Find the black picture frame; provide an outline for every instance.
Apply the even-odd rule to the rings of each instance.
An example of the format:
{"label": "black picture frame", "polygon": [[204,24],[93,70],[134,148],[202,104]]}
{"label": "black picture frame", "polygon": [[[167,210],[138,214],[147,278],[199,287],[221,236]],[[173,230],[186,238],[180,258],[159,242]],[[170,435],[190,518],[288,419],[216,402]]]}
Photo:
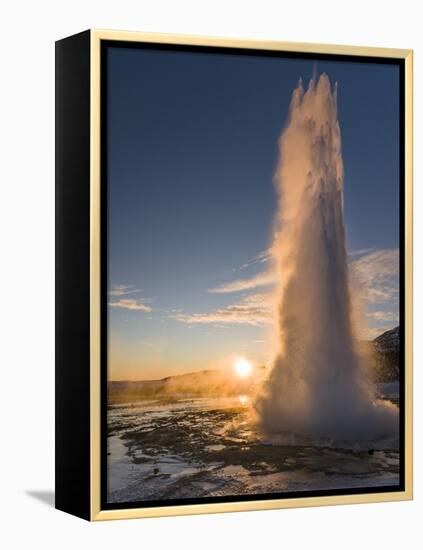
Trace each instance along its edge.
{"label": "black picture frame", "polygon": [[[226,510],[268,508],[302,504],[306,498],[316,504],[408,499],[412,497],[411,461],[411,290],[409,283],[411,264],[411,189],[411,114],[411,52],[407,50],[370,51],[358,48],[316,47],[298,45],[234,44],[216,40],[175,39],[109,31],[87,31],[56,42],[56,386],[56,508],[88,520]],[[395,64],[400,70],[400,201],[400,357],[401,361],[400,400],[400,482],[398,486],[374,487],[281,493],[194,498],[112,504],[107,501],[107,280],[108,233],[107,96],[107,53],[110,48],[134,48],[257,56]],[[93,322],[93,287],[98,282],[99,309]],[[93,370],[93,347],[98,347],[99,372]],[[98,243],[100,262],[93,260],[93,234]],[[96,196],[93,180],[98,177],[98,192]],[[93,165],[98,162],[98,174],[93,176]],[[98,221],[93,215],[93,208],[98,210]],[[93,333],[98,334],[98,340],[93,340]],[[97,110],[98,120],[92,115]]]}

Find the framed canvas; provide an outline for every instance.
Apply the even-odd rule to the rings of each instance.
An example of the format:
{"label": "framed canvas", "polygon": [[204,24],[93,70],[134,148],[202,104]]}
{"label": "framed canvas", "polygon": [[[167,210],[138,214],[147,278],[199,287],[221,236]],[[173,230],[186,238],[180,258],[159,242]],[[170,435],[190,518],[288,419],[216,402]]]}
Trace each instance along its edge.
{"label": "framed canvas", "polygon": [[402,500],[412,498],[412,51],[406,50],[268,42],[92,30],[56,42],[56,508],[89,520]]}

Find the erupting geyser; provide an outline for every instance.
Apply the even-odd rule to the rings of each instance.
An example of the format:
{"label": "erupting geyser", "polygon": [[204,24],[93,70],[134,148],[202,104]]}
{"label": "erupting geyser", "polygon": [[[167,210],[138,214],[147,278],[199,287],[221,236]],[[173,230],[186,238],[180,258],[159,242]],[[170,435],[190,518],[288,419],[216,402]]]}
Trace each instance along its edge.
{"label": "erupting geyser", "polygon": [[361,441],[395,435],[398,425],[398,415],[395,407],[375,399],[373,388],[366,378],[355,342],[351,310],[343,212],[343,167],[340,131],[337,115],[337,87],[332,92],[329,78],[324,73],[318,80],[314,78],[305,92],[301,82],[293,93],[287,124],[280,138],[280,161],[275,178],[279,201],[273,246],[273,255],[279,275],[279,285],[277,293],[279,349],[263,394],[257,401],[256,405],[264,431],[280,433],[288,432],[302,435]]}

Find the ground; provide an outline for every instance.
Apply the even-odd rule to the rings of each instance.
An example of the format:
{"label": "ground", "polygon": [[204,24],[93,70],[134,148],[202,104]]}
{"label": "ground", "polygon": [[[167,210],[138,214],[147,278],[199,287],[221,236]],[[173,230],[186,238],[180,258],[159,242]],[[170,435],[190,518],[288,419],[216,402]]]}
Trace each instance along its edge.
{"label": "ground", "polygon": [[108,413],[108,502],[113,503],[217,496],[229,496],[362,487],[390,486],[399,484],[399,453],[397,441],[362,445],[340,446],[333,443],[320,444],[268,437],[262,434],[252,419],[250,398],[243,396],[231,398],[188,398],[148,401],[130,404],[110,406]]}

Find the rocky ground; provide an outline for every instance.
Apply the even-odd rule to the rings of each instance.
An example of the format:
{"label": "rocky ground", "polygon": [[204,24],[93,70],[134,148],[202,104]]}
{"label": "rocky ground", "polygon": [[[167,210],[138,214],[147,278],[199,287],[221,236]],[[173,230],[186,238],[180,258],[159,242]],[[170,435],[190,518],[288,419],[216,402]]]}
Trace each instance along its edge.
{"label": "rocky ground", "polygon": [[372,444],[340,446],[330,442],[296,441],[292,439],[271,440],[260,434],[252,420],[250,398],[242,396],[235,398],[206,398],[158,400],[127,405],[115,405],[109,409],[108,428],[108,499],[111,503],[219,496],[228,496],[381,486],[395,485],[399,483],[399,455],[397,442],[376,442]]}

